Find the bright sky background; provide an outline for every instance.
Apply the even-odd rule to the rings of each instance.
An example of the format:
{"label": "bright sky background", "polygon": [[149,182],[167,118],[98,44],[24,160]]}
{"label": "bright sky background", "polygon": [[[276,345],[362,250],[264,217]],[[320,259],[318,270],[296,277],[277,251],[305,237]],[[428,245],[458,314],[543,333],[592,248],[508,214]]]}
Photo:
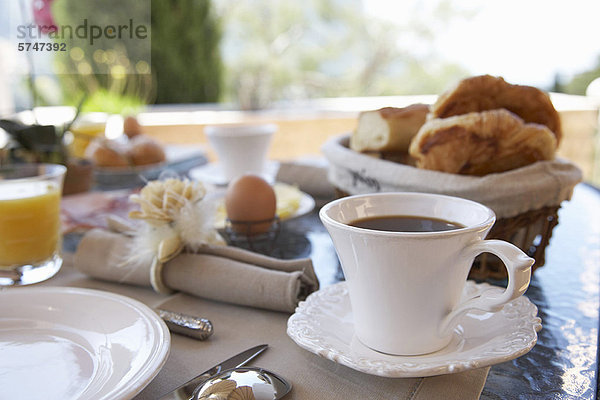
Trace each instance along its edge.
{"label": "bright sky background", "polygon": [[[437,32],[434,50],[448,60],[460,63],[473,74],[489,74],[502,76],[509,82],[547,87],[551,86],[557,73],[566,78],[593,67],[600,56],[600,0],[450,0],[453,7],[469,10],[481,10],[471,17],[454,19],[448,26],[443,27],[438,23],[432,25]],[[429,10],[440,0],[363,0],[366,11],[375,16],[403,24],[417,12],[425,18],[431,18]]]}

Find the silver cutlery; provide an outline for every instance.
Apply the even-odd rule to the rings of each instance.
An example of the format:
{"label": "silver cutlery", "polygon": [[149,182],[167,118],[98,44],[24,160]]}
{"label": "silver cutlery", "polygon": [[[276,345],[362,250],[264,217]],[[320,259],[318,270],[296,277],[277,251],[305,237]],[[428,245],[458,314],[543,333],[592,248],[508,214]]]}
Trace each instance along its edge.
{"label": "silver cutlery", "polygon": [[155,309],[160,318],[164,321],[171,332],[180,334],[199,340],[204,340],[211,336],[213,332],[213,326],[211,322],[206,319],[171,311],[160,309]]}
{"label": "silver cutlery", "polygon": [[[223,394],[230,398],[236,391],[239,395],[235,398],[252,398],[256,400],[275,400],[280,399],[291,391],[292,386],[288,381],[272,372],[260,368],[242,367],[223,371],[199,386],[193,393],[192,400],[203,400],[211,398],[211,395]],[[243,397],[248,391],[252,393],[252,396]]]}
{"label": "silver cutlery", "polygon": [[159,398],[162,400],[191,400],[196,388],[211,378],[227,370],[244,366],[246,364],[268,348],[268,344],[263,344],[244,351],[214,366],[187,382],[170,392]]}

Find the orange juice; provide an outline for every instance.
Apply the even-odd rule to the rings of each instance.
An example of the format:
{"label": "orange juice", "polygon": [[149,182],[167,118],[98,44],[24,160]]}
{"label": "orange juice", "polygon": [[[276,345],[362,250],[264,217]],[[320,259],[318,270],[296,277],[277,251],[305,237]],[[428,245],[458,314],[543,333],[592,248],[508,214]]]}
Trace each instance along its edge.
{"label": "orange juice", "polygon": [[104,135],[106,126],[106,123],[96,123],[92,124],[80,125],[71,128],[71,132],[73,133],[73,141],[70,146],[70,150],[72,155],[79,158],[84,158],[86,149],[93,139]]}
{"label": "orange juice", "polygon": [[49,259],[56,251],[60,243],[60,206],[61,190],[59,185],[54,182],[33,181],[29,182],[17,182],[0,185],[0,269],[16,265],[30,264]]}

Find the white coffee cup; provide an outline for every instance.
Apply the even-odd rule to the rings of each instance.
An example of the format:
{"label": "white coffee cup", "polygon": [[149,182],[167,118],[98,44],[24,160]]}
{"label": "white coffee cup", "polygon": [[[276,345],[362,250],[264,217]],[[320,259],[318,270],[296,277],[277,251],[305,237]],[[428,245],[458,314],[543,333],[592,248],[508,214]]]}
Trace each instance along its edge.
{"label": "white coffee cup", "polygon": [[[441,195],[417,193],[378,193],[341,198],[325,205],[320,211],[320,217],[331,236],[347,282],[354,321],[355,335],[365,345],[380,352],[397,355],[419,355],[437,351],[448,345],[461,316],[470,310],[476,309],[494,312],[499,310],[508,302],[522,295],[529,285],[533,260],[515,246],[505,241],[484,239],[495,221],[495,213],[486,206],[469,200]],[[492,290],[460,303],[461,296],[474,258],[482,252],[494,253],[503,261],[508,271],[508,285],[505,291]],[[357,220],[379,216],[416,216],[447,220],[465,227],[452,230],[431,232],[392,232],[360,228],[349,225]]]}
{"label": "white coffee cup", "polygon": [[252,173],[263,176],[266,172],[266,167],[267,155],[273,134],[277,131],[277,125],[273,124],[224,124],[206,126],[204,130],[210,144],[215,151],[218,157],[218,161],[223,173],[223,177],[226,181],[230,181],[235,178],[246,173]]}

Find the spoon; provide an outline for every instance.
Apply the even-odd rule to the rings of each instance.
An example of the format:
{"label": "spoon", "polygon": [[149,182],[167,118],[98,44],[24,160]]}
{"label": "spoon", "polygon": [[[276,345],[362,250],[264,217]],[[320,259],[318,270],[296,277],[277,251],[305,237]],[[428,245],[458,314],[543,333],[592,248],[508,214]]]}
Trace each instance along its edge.
{"label": "spoon", "polygon": [[259,400],[275,400],[280,399],[291,391],[292,385],[283,378],[274,373],[261,368],[247,367],[242,367],[225,370],[214,376],[200,385],[195,389],[192,399],[197,400],[228,399]]}

